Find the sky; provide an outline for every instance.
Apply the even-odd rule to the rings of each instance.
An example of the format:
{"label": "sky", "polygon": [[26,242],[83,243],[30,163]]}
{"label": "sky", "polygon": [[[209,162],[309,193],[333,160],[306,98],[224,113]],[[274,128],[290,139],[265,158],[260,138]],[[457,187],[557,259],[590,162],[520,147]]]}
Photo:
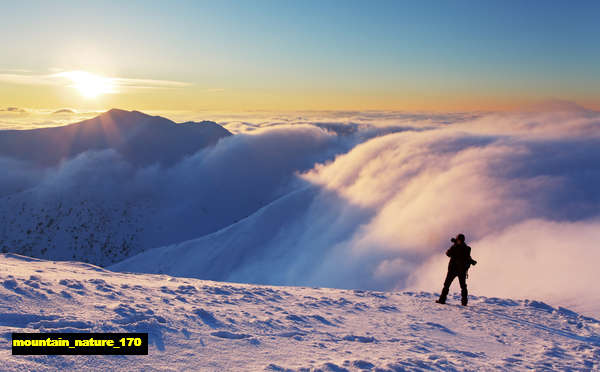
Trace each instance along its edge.
{"label": "sky", "polygon": [[415,110],[439,111],[504,110],[550,99],[570,100],[590,108],[600,108],[600,3],[592,1],[449,1],[308,1],[127,1],[27,1],[4,3],[0,18],[0,107],[22,107],[48,109],[68,107],[77,110],[119,108],[146,110]]}

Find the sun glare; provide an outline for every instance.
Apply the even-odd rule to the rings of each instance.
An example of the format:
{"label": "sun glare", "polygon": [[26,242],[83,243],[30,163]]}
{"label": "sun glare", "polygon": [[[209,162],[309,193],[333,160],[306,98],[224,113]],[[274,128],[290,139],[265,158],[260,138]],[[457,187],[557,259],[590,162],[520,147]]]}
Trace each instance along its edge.
{"label": "sun glare", "polygon": [[73,83],[72,87],[77,89],[82,96],[86,98],[95,98],[102,94],[113,93],[115,92],[115,86],[113,79],[100,76],[84,71],[65,71],[56,75],[68,79]]}

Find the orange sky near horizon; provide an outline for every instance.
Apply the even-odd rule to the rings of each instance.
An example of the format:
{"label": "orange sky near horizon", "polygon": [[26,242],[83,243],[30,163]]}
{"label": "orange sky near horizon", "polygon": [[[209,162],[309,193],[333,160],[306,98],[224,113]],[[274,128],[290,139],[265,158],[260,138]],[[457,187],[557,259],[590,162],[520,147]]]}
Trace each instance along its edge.
{"label": "orange sky near horizon", "polygon": [[[369,92],[329,89],[325,91],[294,90],[272,91],[265,89],[204,89],[192,84],[174,87],[162,87],[150,86],[117,88],[114,92],[100,93],[96,96],[85,96],[71,82],[65,81],[38,84],[34,82],[20,83],[4,83],[0,81],[0,108],[11,107],[42,109],[58,109],[66,107],[78,110],[102,110],[116,107],[131,110],[142,110],[243,111],[264,110],[269,111],[350,110],[356,111],[369,110],[420,111],[443,112],[472,111],[498,111],[513,110],[548,100],[561,99],[566,97],[547,96],[541,98],[537,95],[485,94],[483,92],[435,93],[409,89],[390,92]],[[575,102],[589,109],[600,110],[600,100],[591,97],[581,96]]]}

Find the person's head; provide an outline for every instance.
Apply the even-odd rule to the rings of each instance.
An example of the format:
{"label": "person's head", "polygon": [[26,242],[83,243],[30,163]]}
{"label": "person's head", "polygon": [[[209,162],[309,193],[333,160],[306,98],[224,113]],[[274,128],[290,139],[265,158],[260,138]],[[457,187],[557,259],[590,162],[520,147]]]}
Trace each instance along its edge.
{"label": "person's head", "polygon": [[465,243],[465,238],[464,234],[461,233],[457,235],[456,238],[452,238],[451,241],[454,243],[458,244]]}

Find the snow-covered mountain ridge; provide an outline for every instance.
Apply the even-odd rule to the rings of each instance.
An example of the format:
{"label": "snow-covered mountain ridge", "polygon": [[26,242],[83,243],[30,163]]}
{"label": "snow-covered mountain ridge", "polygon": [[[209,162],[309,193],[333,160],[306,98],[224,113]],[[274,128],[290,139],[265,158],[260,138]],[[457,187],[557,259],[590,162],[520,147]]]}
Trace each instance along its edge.
{"label": "snow-covered mountain ridge", "polygon": [[[3,339],[0,350],[0,370],[157,370],[164,371],[287,370],[340,371],[371,370],[375,371],[454,370],[597,370],[600,366],[600,322],[561,307],[555,308],[539,301],[492,298],[472,296],[469,308],[459,307],[457,296],[451,297],[448,306],[434,304],[435,294],[423,292],[388,292],[235,284],[148,274],[115,273],[86,263],[46,261],[12,254],[0,255],[0,328]],[[67,332],[149,332],[149,356],[10,356],[10,333],[30,331]]]}

